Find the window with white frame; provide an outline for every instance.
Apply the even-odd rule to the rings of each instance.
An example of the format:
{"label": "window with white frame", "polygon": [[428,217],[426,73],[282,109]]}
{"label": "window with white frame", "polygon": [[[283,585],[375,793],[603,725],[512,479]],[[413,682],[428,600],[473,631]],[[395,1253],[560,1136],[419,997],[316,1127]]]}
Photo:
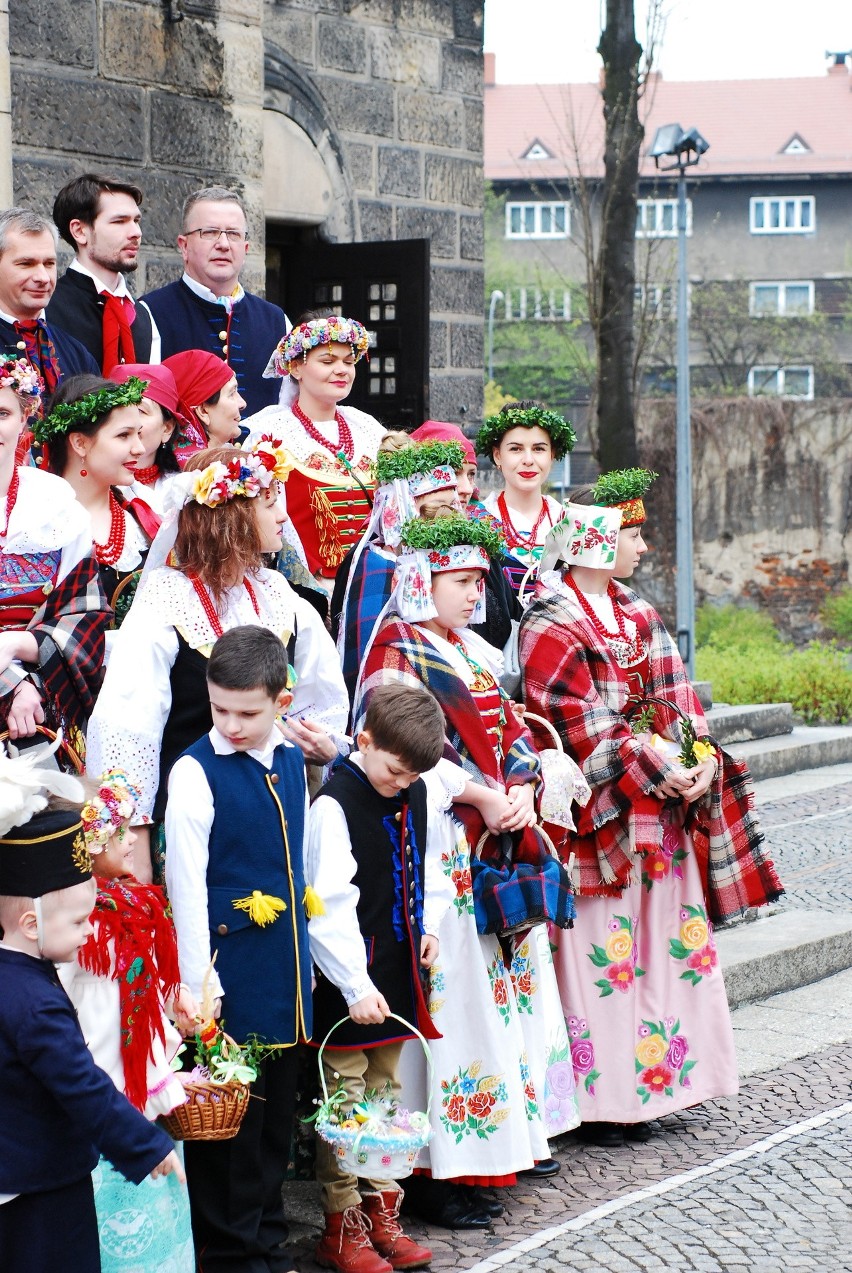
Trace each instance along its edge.
{"label": "window with white frame", "polygon": [[566,238],[570,233],[570,205],[566,202],[515,202],[506,204],[505,238]]}
{"label": "window with white frame", "polygon": [[748,392],[750,396],[776,396],[811,400],[814,395],[814,366],[803,366],[756,366],[750,369],[748,375]]}
{"label": "window with white frame", "polygon": [[754,197],[750,199],[750,231],[754,234],[778,234],[811,233],[815,231],[815,196],[798,196],[796,197]]}
{"label": "window with white frame", "polygon": [[507,289],[505,303],[505,317],[507,321],[571,321],[571,294],[569,289],[546,289],[530,286],[511,289]]}
{"label": "window with white frame", "polygon": [[[664,286],[645,284],[639,284],[634,287],[634,303],[636,308],[649,318],[671,318],[677,315],[677,288],[668,284]],[[691,297],[691,286],[688,295],[688,304]]]}
{"label": "window with white frame", "polygon": [[[640,199],[637,201],[636,238],[657,238],[676,237],[678,232],[677,221],[677,199]],[[692,199],[686,199],[686,232],[689,237],[692,233]]]}
{"label": "window with white frame", "polygon": [[787,316],[796,317],[813,315],[814,309],[814,281],[766,282],[750,283],[750,313],[754,316]]}

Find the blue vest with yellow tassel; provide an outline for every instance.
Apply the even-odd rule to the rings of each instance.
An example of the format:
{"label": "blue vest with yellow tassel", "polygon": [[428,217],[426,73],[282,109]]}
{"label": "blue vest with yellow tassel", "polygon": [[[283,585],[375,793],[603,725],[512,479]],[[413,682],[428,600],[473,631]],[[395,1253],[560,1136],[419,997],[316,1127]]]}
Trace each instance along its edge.
{"label": "blue vest with yellow tassel", "polygon": [[290,1046],[312,1035],[311,966],[307,932],[303,847],[306,782],[304,760],[300,749],[282,742],[275,750],[270,771],[246,752],[217,755],[207,735],[186,751],[203,769],[214,800],[214,819],[210,835],[207,883],[211,951],[216,953],[216,969],[224,989],[221,1018],[225,1031],[242,1044],[250,1034],[269,1044]]}

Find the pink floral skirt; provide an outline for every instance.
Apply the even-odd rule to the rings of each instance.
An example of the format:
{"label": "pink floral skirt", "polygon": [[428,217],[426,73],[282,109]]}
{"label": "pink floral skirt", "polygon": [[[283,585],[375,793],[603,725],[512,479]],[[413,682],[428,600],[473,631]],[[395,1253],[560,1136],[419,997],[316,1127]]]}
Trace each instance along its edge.
{"label": "pink floral skirt", "polygon": [[620,898],[578,897],[574,929],[556,932],[555,970],[568,1031],[582,1121],[645,1122],[700,1102],[737,1093],[738,1079],[731,1019],[713,935],[706,911],[699,872],[689,837],[678,824],[679,814],[664,810],[663,851],[641,858],[641,878],[627,887]]}

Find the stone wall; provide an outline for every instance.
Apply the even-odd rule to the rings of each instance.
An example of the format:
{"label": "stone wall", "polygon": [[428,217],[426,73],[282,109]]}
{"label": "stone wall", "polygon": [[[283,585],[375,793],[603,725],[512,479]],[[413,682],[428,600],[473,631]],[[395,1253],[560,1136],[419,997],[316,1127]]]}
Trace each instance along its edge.
{"label": "stone wall", "polygon": [[431,239],[431,414],[441,419],[478,419],[481,412],[483,351],[482,0],[15,0],[10,15],[15,200],[49,212],[56,192],[69,177],[89,168],[109,171],[137,180],[145,192],[143,227],[145,238],[136,291],[173,279],[179,264],[174,246],[181,202],[190,189],[213,181],[239,189],[247,200],[254,248],[245,280],[252,290],[262,291],[264,264],[263,156],[264,110],[283,110],[307,133],[331,174],[336,203],[323,230],[333,242],[425,238]]}
{"label": "stone wall", "polygon": [[[847,400],[796,401],[764,399],[694,400],[693,407],[694,570],[697,601],[750,605],[769,613],[783,634],[801,643],[823,634],[818,615],[827,594],[849,584],[852,553],[852,407]],[[676,407],[671,400],[647,400],[642,403],[640,424],[642,461],[661,475],[650,491],[648,537],[652,549],[636,577],[639,590],[655,601],[673,627],[675,574],[674,500],[675,480],[674,440]]]}

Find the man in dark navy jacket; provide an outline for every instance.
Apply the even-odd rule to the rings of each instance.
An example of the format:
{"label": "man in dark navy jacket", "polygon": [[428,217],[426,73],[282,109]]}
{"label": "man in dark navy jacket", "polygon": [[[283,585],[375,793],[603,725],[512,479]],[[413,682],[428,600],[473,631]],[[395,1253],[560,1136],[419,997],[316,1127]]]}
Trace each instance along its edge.
{"label": "man in dark navy jacket", "polygon": [[134,302],[127,285],[126,275],[137,270],[140,241],[142,192],[138,185],[88,172],[68,182],[57,195],[52,214],[62,239],[75,251],[75,259],[58,283],[47,309],[48,322],[70,333],[85,345],[106,376],[118,363],[159,363],[159,335],[150,312],[143,302]]}
{"label": "man in dark navy jacket", "polygon": [[209,187],[192,193],[183,204],[182,232],[177,241],[184,263],[183,278],[145,295],[144,300],[152,312],[161,336],[162,358],[191,349],[204,349],[226,360],[237,376],[239,393],[245,399],[247,416],[279,401],[280,378],[264,379],[262,374],[278,341],[289,331],[290,324],[282,309],[243,289],[239,279],[250,247],[244,207],[236,194],[222,187]]}
{"label": "man in dark navy jacket", "polygon": [[57,273],[57,240],[55,227],[47,218],[22,208],[15,207],[0,213],[0,351],[15,353],[28,359],[40,373],[48,393],[52,392],[60,381],[73,375],[85,373],[100,375],[100,369],[88,350],[72,336],[45,321],[45,309],[55,289]]}

